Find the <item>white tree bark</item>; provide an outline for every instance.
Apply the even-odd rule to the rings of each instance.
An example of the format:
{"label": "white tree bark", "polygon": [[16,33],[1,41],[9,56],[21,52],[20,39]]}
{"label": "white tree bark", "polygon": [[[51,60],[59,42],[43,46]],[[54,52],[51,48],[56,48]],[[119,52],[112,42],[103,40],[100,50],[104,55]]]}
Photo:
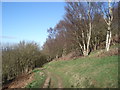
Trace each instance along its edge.
{"label": "white tree bark", "polygon": [[83,49],[83,55],[86,56],[87,56],[86,46],[85,43],[85,39],[83,29],[82,31],[82,37]]}
{"label": "white tree bark", "polygon": [[89,1],[88,5],[89,4],[88,14],[89,22],[89,28],[88,35],[87,44],[86,57],[88,55],[89,51],[90,42],[92,29],[91,17],[90,13],[91,3]]}
{"label": "white tree bark", "polygon": [[89,28],[87,32],[87,36],[86,40],[87,38],[86,43],[85,45],[85,38],[83,30],[82,33],[82,38],[83,48],[82,52],[83,50],[83,55],[86,56],[89,54],[89,49],[91,36],[92,28],[91,17],[90,13],[91,9],[90,10],[91,6],[91,4],[92,3],[88,2],[88,9],[89,7],[88,12],[89,24]]}
{"label": "white tree bark", "polygon": [[111,26],[113,18],[112,6],[111,5],[111,0],[109,0],[108,4],[109,12],[108,23],[106,19],[105,20],[108,26],[108,28],[106,38],[106,51],[109,51],[110,47],[111,39],[112,34],[111,30]]}

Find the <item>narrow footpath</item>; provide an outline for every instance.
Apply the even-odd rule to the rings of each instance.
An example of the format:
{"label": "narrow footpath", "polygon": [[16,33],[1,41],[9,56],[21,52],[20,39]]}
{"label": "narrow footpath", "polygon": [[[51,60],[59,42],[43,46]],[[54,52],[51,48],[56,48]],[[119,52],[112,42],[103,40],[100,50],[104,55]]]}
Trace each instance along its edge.
{"label": "narrow footpath", "polygon": [[55,74],[55,73],[50,72],[46,70],[43,71],[46,73],[47,77],[44,84],[43,83],[43,88],[63,88],[62,80],[60,76]]}

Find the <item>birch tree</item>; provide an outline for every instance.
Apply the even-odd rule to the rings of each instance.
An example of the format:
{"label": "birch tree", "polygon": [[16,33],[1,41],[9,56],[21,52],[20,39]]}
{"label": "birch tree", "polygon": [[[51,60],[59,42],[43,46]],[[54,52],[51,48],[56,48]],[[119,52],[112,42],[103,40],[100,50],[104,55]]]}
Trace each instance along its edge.
{"label": "birch tree", "polygon": [[105,18],[106,23],[108,26],[106,38],[106,50],[109,51],[111,39],[112,34],[111,30],[111,26],[113,18],[112,6],[111,5],[111,0],[109,0],[108,3],[108,22]]}
{"label": "birch tree", "polygon": [[94,6],[95,3],[87,2],[88,3],[74,2],[71,2],[67,3],[67,5],[65,9],[66,9],[66,15],[65,20],[69,21],[67,22],[71,24],[73,28],[72,27],[73,31],[72,29],[73,32],[72,33],[75,37],[75,39],[82,52],[84,56],[87,56],[89,54],[90,50],[91,35],[92,29],[92,23],[94,15],[94,10],[92,9],[95,9]]}
{"label": "birch tree", "polygon": [[103,4],[105,3],[103,3],[101,4],[99,8],[100,8],[100,10],[103,15],[104,20],[107,25],[106,39],[106,51],[110,51],[109,50],[110,47],[112,34],[111,27],[113,19],[113,8],[114,2],[112,0],[108,0],[108,3]]}
{"label": "birch tree", "polygon": [[88,34],[87,39],[88,37],[87,42],[87,49],[85,55],[88,55],[89,51],[90,42],[92,29],[92,25],[91,12],[91,4],[92,3],[88,2],[88,14],[89,26],[89,30],[87,36]]}

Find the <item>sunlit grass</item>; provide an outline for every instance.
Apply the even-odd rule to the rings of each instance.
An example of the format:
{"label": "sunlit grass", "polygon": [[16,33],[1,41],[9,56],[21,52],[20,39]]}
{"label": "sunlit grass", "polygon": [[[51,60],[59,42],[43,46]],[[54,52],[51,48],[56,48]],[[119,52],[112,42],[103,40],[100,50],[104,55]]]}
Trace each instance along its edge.
{"label": "sunlit grass", "polygon": [[99,87],[97,88],[102,87],[104,88],[109,87],[118,87],[118,56],[117,55],[98,58],[92,58],[88,57],[74,60],[66,61],[58,61],[52,62],[46,65],[45,64],[45,68],[53,73],[58,74],[63,79],[64,87],[68,88],[69,87],[78,87],[82,88]]}

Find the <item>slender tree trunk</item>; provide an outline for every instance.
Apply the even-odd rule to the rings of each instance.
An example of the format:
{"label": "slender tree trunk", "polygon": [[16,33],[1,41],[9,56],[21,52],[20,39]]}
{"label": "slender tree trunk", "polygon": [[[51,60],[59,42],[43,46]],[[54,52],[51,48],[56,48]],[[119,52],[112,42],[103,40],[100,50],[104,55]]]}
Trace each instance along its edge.
{"label": "slender tree trunk", "polygon": [[111,33],[110,26],[108,26],[108,28],[106,38],[106,51],[109,51],[111,39]]}
{"label": "slender tree trunk", "polygon": [[82,29],[82,37],[83,49],[82,51],[84,56],[87,56],[86,46],[85,41],[84,33]]}
{"label": "slender tree trunk", "polygon": [[88,35],[87,44],[86,57],[88,55],[89,51],[90,42],[91,36],[92,26],[90,13],[91,3],[89,1],[88,5],[89,4],[88,14],[89,22],[89,28]]}
{"label": "slender tree trunk", "polygon": [[109,0],[108,4],[109,8],[109,12],[108,23],[107,22],[108,28],[106,38],[106,51],[109,51],[111,40],[112,33],[111,30],[111,26],[113,18],[112,8],[110,4],[111,2],[111,0]]}
{"label": "slender tree trunk", "polygon": [[65,42],[62,54],[62,56],[63,58],[66,54],[66,44]]}
{"label": "slender tree trunk", "polygon": [[58,59],[58,53],[56,56],[56,59]]}
{"label": "slender tree trunk", "polygon": [[28,71],[28,67],[26,67],[25,72],[26,74]]}
{"label": "slender tree trunk", "polygon": [[87,52],[86,52],[88,56],[89,51],[90,41],[91,37],[91,33],[92,29],[91,22],[89,22],[89,31],[88,35],[87,48]]}
{"label": "slender tree trunk", "polygon": [[106,38],[106,51],[109,51],[110,43],[110,35],[111,29],[111,25],[110,16],[109,19],[108,24],[107,22],[108,28]]}
{"label": "slender tree trunk", "polygon": [[94,50],[97,50],[97,38],[95,36],[95,39]]}

